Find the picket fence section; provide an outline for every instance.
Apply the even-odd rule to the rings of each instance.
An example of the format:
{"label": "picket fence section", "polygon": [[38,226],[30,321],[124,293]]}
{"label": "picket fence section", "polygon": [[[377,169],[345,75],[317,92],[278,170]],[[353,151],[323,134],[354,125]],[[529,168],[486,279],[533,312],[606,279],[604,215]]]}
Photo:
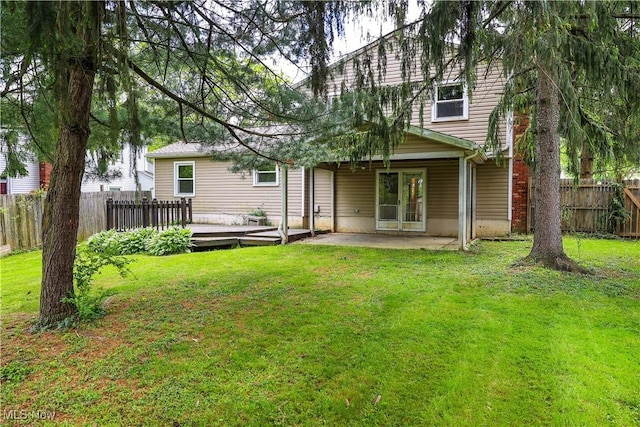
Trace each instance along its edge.
{"label": "picket fence section", "polygon": [[138,228],[151,227],[158,229],[164,229],[178,224],[184,228],[187,224],[192,222],[192,200],[183,198],[173,201],[159,201],[155,199],[151,201],[144,197],[141,201],[115,200],[109,199],[106,206],[107,218],[106,229],[114,229],[118,231],[125,231]]}
{"label": "picket fence section", "polygon": [[[39,192],[34,194],[0,195],[0,246],[9,245],[12,250],[18,249],[27,250],[42,247],[42,220],[45,197],[44,193]],[[107,225],[106,216],[106,203],[108,199],[119,200],[128,200],[133,201],[151,197],[151,192],[119,191],[107,191],[103,192],[82,193],[80,201],[80,216],[78,236],[81,241],[100,231],[105,230]]]}

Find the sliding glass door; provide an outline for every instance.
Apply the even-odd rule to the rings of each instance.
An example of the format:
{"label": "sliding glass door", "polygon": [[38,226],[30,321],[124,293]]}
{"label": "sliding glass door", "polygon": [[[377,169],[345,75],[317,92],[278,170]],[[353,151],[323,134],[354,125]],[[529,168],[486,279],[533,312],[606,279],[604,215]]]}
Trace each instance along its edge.
{"label": "sliding glass door", "polygon": [[425,170],[406,169],[408,170],[377,171],[376,229],[381,230],[412,231],[425,231],[425,189]]}

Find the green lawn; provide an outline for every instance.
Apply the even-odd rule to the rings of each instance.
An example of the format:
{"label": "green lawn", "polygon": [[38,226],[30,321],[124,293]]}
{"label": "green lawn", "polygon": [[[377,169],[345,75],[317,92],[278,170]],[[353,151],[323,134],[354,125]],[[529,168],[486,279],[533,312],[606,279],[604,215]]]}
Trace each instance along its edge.
{"label": "green lawn", "polygon": [[511,268],[511,263],[528,253],[531,242],[484,242],[472,253],[364,249],[297,245],[229,250],[164,257],[135,256],[131,276],[122,280],[114,271],[102,273],[96,284],[119,292],[108,302],[108,315],[93,325],[76,330],[30,334],[25,330],[36,319],[40,269],[40,252],[11,256],[0,260],[2,290],[2,406],[5,417],[7,409],[56,412],[54,422],[70,425],[299,425],[440,425],[444,426],[515,425],[640,426],[640,243],[566,238],[566,252],[596,273],[588,278],[530,267]]}

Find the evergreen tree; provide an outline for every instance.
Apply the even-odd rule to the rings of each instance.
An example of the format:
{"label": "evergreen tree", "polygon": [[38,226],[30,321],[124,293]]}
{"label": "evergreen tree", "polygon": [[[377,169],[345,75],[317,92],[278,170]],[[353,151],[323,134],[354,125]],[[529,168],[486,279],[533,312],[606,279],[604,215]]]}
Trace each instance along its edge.
{"label": "evergreen tree", "polygon": [[[445,70],[458,67],[469,88],[473,88],[478,67],[482,62],[501,64],[506,83],[500,102],[492,115],[487,143],[500,156],[499,120],[511,112],[528,112],[531,116],[527,139],[534,142],[535,215],[534,244],[528,258],[552,268],[575,271],[585,271],[563,253],[559,188],[560,172],[560,139],[564,137],[574,170],[579,170],[580,153],[589,151],[597,157],[609,156],[634,162],[638,161],[637,119],[640,115],[640,38],[639,34],[640,12],[637,1],[570,1],[566,2],[528,1],[484,1],[464,0],[459,2],[439,1],[425,6],[419,22],[403,27],[401,39],[414,41],[401,49],[403,57],[420,54],[423,82],[441,78]],[[414,100],[418,91],[428,92],[419,85],[402,100]],[[598,115],[593,114],[595,106],[615,107]],[[602,102],[594,103],[587,95],[601,94]],[[402,11],[406,1],[395,2],[395,8]]]}
{"label": "evergreen tree", "polygon": [[[279,75],[271,71],[267,62],[275,59],[297,62],[300,57],[311,57],[314,88],[321,90],[320,76],[325,72],[331,37],[345,13],[342,3],[269,2],[248,0],[236,2],[219,1],[169,2],[76,1],[72,2],[2,2],[2,25],[3,109],[12,110],[15,119],[2,124],[30,135],[32,143],[50,139],[56,142],[42,149],[52,159],[52,170],[43,219],[43,260],[39,326],[47,327],[75,314],[75,307],[63,301],[73,296],[73,266],[77,241],[80,188],[91,134],[97,136],[93,149],[112,153],[124,140],[135,149],[144,144],[142,127],[173,127],[184,140],[232,143],[248,152],[275,160],[263,147],[275,145],[262,143],[284,137],[301,141],[305,138],[301,129],[315,123],[316,105],[297,92]],[[272,132],[265,132],[261,125],[288,123]],[[172,114],[162,118],[150,117],[159,112]],[[159,103],[149,96],[141,103],[141,95],[151,93]]]}

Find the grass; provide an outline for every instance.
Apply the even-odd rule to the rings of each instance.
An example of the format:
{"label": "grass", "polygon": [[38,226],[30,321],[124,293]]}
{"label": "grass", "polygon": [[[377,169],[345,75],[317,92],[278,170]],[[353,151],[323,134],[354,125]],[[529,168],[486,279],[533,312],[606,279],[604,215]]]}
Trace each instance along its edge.
{"label": "grass", "polygon": [[566,238],[566,252],[596,272],[593,276],[575,276],[533,267],[512,269],[510,263],[527,254],[531,242],[485,242],[473,253],[364,249],[297,245],[210,252],[163,257],[135,257],[132,276],[121,280],[114,271],[107,271],[96,280],[99,287],[112,288],[119,293],[108,302],[108,316],[80,330],[31,334],[25,331],[36,317],[41,255],[35,252],[2,258],[2,407],[11,409],[55,412],[55,422],[64,425],[322,425],[627,425],[640,424],[640,243]]}

